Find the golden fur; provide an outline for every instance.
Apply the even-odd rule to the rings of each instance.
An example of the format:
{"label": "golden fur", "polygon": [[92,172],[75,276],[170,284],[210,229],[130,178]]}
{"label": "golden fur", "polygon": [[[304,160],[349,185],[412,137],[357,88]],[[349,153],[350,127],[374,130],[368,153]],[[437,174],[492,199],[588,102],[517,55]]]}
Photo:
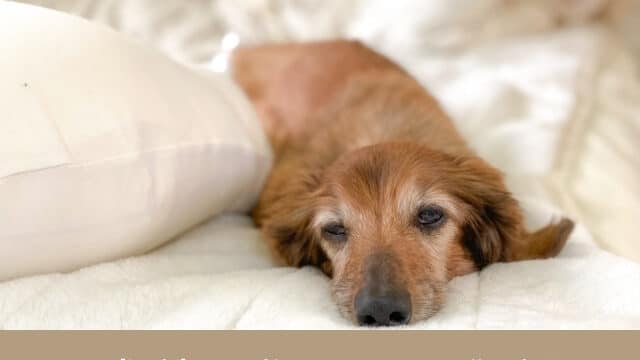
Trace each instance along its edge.
{"label": "golden fur", "polygon": [[[574,224],[566,218],[533,233],[524,231],[520,207],[505,187],[500,172],[478,157],[471,151],[434,98],[402,68],[357,42],[332,41],[306,44],[269,45],[238,49],[233,56],[234,76],[254,103],[276,153],[275,165],[253,214],[275,256],[285,264],[294,266],[315,265],[332,278],[332,292],[342,314],[355,322],[359,322],[354,311],[357,293],[374,280],[399,292],[407,293],[411,303],[410,322],[426,319],[440,308],[447,282],[453,277],[469,273],[495,262],[552,257],[561,250]],[[427,206],[439,209],[445,216],[434,229],[416,225],[416,214]],[[330,226],[338,226],[346,232],[337,242]]]}

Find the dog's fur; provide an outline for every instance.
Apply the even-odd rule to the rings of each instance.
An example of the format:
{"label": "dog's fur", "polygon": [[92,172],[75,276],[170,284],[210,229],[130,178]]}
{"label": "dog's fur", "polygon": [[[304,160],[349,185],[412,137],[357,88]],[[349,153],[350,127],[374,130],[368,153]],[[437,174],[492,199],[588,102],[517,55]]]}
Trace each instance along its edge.
{"label": "dog's fur", "polygon": [[[566,218],[530,234],[523,228],[521,210],[504,185],[501,174],[471,151],[433,97],[403,69],[357,42],[332,41],[306,44],[269,45],[236,49],[232,64],[235,78],[255,105],[276,153],[275,165],[253,214],[275,256],[285,264],[294,266],[315,265],[332,278],[332,293],[343,315],[355,322],[354,305],[356,295],[369,279],[372,270],[382,274],[377,278],[408,291],[411,302],[411,322],[428,318],[441,307],[445,285],[451,278],[478,270],[491,263],[551,257],[560,252],[574,224]],[[424,229],[416,225],[416,214],[426,206],[438,206],[446,215],[437,229]],[[338,242],[322,230],[329,224],[342,224],[347,232]]]}

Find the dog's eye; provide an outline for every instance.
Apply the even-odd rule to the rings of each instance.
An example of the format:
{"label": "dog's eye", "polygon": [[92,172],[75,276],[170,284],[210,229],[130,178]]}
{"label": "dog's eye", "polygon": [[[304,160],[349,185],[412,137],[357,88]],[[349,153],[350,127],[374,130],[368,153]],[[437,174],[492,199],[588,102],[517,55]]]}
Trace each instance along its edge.
{"label": "dog's eye", "polygon": [[347,233],[346,229],[342,224],[338,223],[334,223],[325,225],[322,229],[323,236],[331,240],[340,241],[345,241],[347,238]]}
{"label": "dog's eye", "polygon": [[441,224],[445,216],[444,211],[440,207],[434,206],[428,206],[422,208],[418,211],[417,218],[417,222],[420,227],[426,229],[433,228],[438,225]]}

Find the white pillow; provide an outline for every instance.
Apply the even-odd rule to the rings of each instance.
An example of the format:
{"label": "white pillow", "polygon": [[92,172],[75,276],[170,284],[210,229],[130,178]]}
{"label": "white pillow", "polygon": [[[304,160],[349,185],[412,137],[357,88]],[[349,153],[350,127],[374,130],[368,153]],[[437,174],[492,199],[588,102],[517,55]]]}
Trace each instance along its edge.
{"label": "white pillow", "polygon": [[222,211],[247,211],[256,199],[271,163],[270,148],[250,105],[241,92],[230,80],[219,75],[179,65],[156,51],[142,47],[108,29],[71,16],[36,7],[0,1],[0,140],[0,279],[40,273],[70,270],[93,263],[141,253],[159,245],[199,222]]}

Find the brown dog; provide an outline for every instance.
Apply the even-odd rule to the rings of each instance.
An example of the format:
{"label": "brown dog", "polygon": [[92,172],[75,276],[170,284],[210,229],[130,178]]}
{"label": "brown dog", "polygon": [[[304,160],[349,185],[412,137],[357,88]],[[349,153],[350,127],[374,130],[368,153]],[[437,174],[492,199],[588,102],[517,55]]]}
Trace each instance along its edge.
{"label": "brown dog", "polygon": [[254,213],[254,218],[276,256],[286,264],[296,266],[315,265],[332,278],[332,292],[342,314],[359,325],[396,325],[426,319],[440,308],[446,283],[454,277],[472,272],[494,262],[544,258],[556,255],[562,248],[574,225],[567,218],[530,234],[523,228],[521,210],[504,185],[500,172],[475,155],[467,146],[437,102],[407,73],[389,60],[356,42],[336,41],[304,44],[270,45],[237,49],[233,57],[234,76],[255,105],[276,153],[275,165]]}

